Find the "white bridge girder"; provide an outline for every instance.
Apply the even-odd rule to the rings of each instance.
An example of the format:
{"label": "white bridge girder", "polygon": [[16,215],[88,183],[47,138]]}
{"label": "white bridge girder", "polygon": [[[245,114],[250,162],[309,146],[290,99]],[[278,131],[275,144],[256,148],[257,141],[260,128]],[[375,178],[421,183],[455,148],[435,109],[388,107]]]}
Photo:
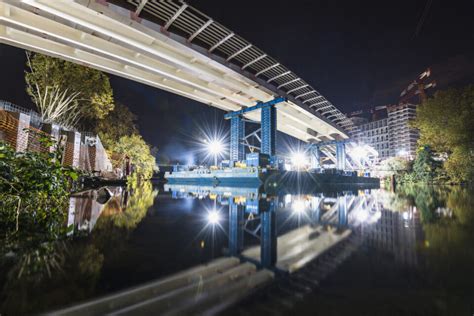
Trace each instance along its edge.
{"label": "white bridge girder", "polygon": [[[274,98],[277,94],[229,67],[200,52],[175,35],[169,36],[160,31],[160,26],[151,22],[139,23],[131,18],[130,11],[112,4],[104,5],[95,1],[83,0],[63,0],[59,1],[43,0],[0,0],[0,42],[82,64],[119,76],[155,87],[228,111],[234,111],[246,106],[254,105],[258,101],[266,102]],[[278,130],[304,141],[315,138],[313,131],[330,139],[336,134],[343,138],[347,138],[346,134],[337,126],[292,101],[277,104],[278,116]],[[245,117],[254,121],[260,121],[259,112],[248,112]]]}

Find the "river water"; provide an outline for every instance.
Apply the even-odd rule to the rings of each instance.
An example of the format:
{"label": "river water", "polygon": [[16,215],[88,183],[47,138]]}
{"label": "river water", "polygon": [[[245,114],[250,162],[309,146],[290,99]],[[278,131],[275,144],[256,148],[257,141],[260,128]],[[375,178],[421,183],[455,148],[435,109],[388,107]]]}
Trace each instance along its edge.
{"label": "river water", "polygon": [[[41,245],[40,249],[33,249],[41,260],[18,258],[13,253],[2,258],[0,269],[1,292],[0,301],[0,315],[34,313],[51,310],[153,280],[223,256],[235,255],[275,271],[276,277],[273,285],[254,294],[224,314],[239,314],[367,315],[474,315],[474,201],[472,188],[413,186],[399,187],[395,193],[381,189],[334,192],[301,192],[297,190],[283,190],[269,194],[255,188],[222,188],[187,186],[156,186],[146,183],[133,188],[112,187],[84,192],[71,197],[68,210],[67,231],[63,239]],[[289,243],[287,238],[302,235],[307,242],[296,246]],[[288,276],[287,270],[297,271]]]}

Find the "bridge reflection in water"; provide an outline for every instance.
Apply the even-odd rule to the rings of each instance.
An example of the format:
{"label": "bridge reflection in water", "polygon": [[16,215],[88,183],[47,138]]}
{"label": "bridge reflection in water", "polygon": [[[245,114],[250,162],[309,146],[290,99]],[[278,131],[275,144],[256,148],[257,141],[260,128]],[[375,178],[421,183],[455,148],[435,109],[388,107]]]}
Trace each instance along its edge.
{"label": "bridge reflection in water", "polygon": [[[222,209],[228,208],[228,254],[257,264],[258,266],[291,273],[302,267],[307,263],[348,238],[356,230],[360,230],[361,226],[377,222],[381,216],[381,206],[375,194],[370,194],[370,190],[334,193],[304,194],[277,193],[273,195],[268,194],[256,188],[212,187],[185,185],[165,185],[164,190],[171,192],[172,196],[177,199],[186,197],[209,198],[215,201],[216,208]],[[249,245],[243,242],[247,239],[251,242],[258,239],[259,245]]]}
{"label": "bridge reflection in water", "polygon": [[[207,213],[208,217],[202,228],[219,229],[221,235],[226,234],[225,248],[220,257],[204,265],[198,265],[159,280],[114,294],[56,311],[57,314],[69,315],[114,313],[119,314],[152,313],[189,314],[205,312],[212,314],[222,311],[266,284],[279,284],[282,280],[296,278],[298,289],[307,283],[316,284],[337,269],[351,254],[364,245],[388,250],[404,263],[416,264],[416,224],[418,215],[413,207],[401,212],[392,212],[387,207],[391,194],[380,190],[360,190],[319,193],[297,189],[286,188],[270,194],[259,187],[223,187],[179,185],[165,185],[158,198],[173,202],[169,205],[188,204],[178,200],[200,200],[200,208],[190,207],[191,212]],[[99,216],[109,215],[115,208],[123,210],[128,207],[129,193],[124,188],[109,188],[96,192],[89,192],[71,199],[71,208],[76,210],[70,217],[70,223],[74,223],[75,231],[91,231]],[[111,198],[105,204],[100,200],[108,194]],[[310,278],[304,273],[311,273]],[[91,194],[97,198],[91,199]]]}

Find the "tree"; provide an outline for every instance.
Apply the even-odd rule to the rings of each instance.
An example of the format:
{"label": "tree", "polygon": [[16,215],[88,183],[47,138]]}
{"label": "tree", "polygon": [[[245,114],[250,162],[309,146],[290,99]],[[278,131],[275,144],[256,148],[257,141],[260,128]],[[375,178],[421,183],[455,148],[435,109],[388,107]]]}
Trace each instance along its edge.
{"label": "tree", "polygon": [[376,167],[374,174],[383,178],[392,176],[392,175],[404,173],[410,171],[411,167],[410,163],[408,160],[401,157],[392,157],[382,161],[379,166]]}
{"label": "tree", "polygon": [[434,151],[448,154],[448,158],[444,165],[446,171],[451,178],[456,181],[472,181],[474,173],[474,138],[471,136],[474,135],[474,84],[461,89],[450,89],[437,92],[434,97],[423,102],[417,109],[417,117],[413,125],[420,130],[420,134],[419,145],[429,145]]}
{"label": "tree", "polygon": [[116,103],[114,109],[105,118],[98,121],[96,128],[96,132],[99,136],[104,146],[107,150],[114,150],[114,145],[118,142],[121,137],[126,136],[130,136],[134,134],[138,134],[138,131],[135,122],[137,118],[126,106],[120,103]]}
{"label": "tree", "polygon": [[31,70],[25,73],[25,80],[27,84],[27,92],[33,99],[38,98],[38,91],[44,92],[49,87],[57,87],[62,91],[68,90],[70,93],[79,93],[78,105],[83,119],[81,123],[83,126],[89,128],[95,125],[96,119],[103,119],[114,107],[113,94],[109,79],[105,74],[99,71],[88,67],[40,54],[27,54],[27,65]]}
{"label": "tree", "polygon": [[129,157],[131,162],[134,167],[134,173],[139,177],[145,179],[150,179],[156,167],[155,157],[151,153],[149,145],[145,142],[141,136],[134,134],[135,135],[121,137],[118,142],[114,146],[112,155],[111,155],[113,163],[116,167],[122,166],[125,158]]}
{"label": "tree", "polygon": [[415,180],[426,182],[433,181],[435,177],[436,173],[437,165],[433,158],[433,154],[429,146],[422,146],[418,151],[415,159],[413,165],[413,171]]}
{"label": "tree", "polygon": [[48,123],[55,123],[69,129],[76,128],[79,120],[81,116],[81,112],[77,100],[79,93],[68,93],[67,89],[63,91],[57,86],[51,87],[46,87],[45,91],[41,91],[41,88],[35,84],[34,89],[35,94],[33,95],[33,99],[40,113],[42,121]]}

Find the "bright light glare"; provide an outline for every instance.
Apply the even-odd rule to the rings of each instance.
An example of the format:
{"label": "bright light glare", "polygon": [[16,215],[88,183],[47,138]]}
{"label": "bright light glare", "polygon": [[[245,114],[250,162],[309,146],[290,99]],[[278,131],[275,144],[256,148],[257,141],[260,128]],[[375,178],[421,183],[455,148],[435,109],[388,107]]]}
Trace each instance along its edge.
{"label": "bright light glare", "polygon": [[362,159],[367,158],[368,154],[367,152],[363,146],[356,146],[350,151],[350,155],[355,158],[358,159]]}
{"label": "bright light glare", "polygon": [[222,153],[224,148],[222,147],[224,147],[221,141],[217,140],[211,140],[211,141],[207,143],[208,151],[213,155],[218,155]]}
{"label": "bright light glare", "polygon": [[300,214],[304,212],[305,208],[305,204],[303,200],[297,200],[293,202],[292,207],[293,211]]}
{"label": "bright light glare", "polygon": [[363,209],[356,213],[356,217],[359,222],[364,222],[368,219],[369,215],[368,211],[365,209]]}
{"label": "bright light glare", "polygon": [[307,160],[305,155],[301,152],[296,152],[291,155],[291,161],[294,167],[300,168],[306,165],[307,165]]}
{"label": "bright light glare", "polygon": [[214,210],[213,210],[208,213],[208,222],[213,225],[218,224],[220,217],[218,211]]}
{"label": "bright light glare", "polygon": [[409,153],[404,149],[402,149],[398,151],[398,155],[401,156],[405,156]]}

